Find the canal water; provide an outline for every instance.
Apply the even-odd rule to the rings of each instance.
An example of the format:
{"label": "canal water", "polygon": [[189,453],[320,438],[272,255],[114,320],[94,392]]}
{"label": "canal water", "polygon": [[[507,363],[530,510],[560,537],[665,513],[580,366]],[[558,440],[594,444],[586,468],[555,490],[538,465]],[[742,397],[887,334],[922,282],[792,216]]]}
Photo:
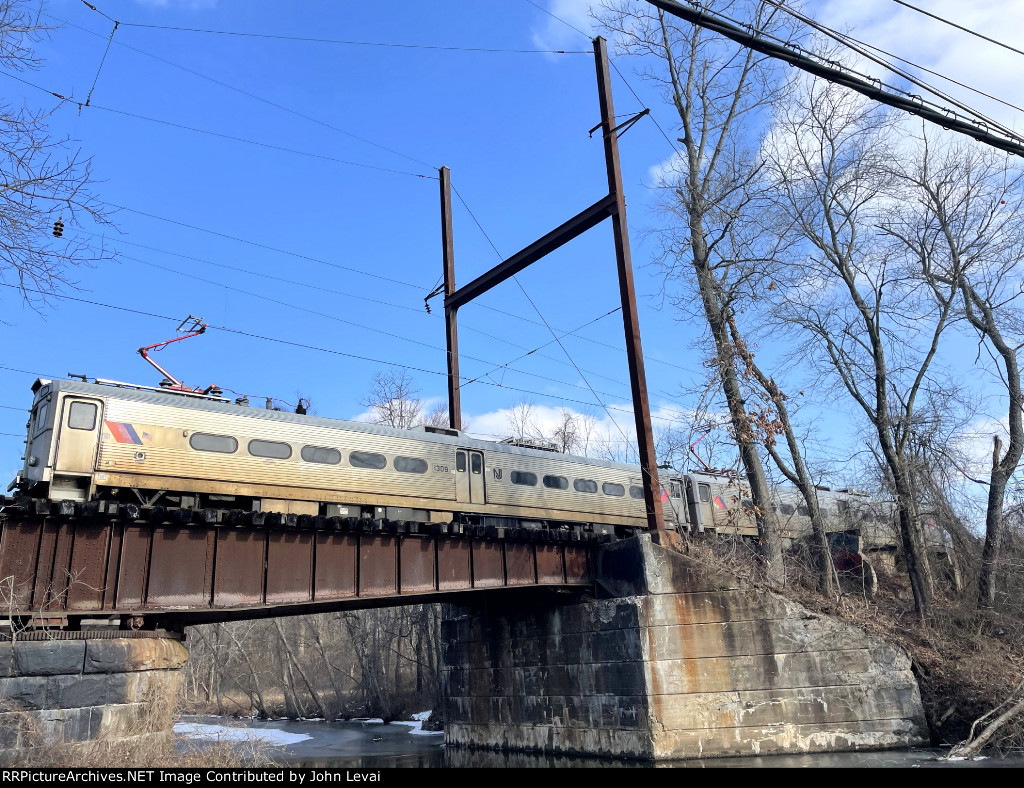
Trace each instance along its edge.
{"label": "canal water", "polygon": [[[650,768],[654,764],[632,761],[498,752],[445,747],[442,734],[423,731],[419,721],[385,724],[379,720],[324,721],[264,720],[240,720],[212,717],[185,717],[176,727],[181,745],[202,746],[203,742],[260,740],[267,755],[282,766],[326,768],[371,769],[402,767],[415,768]],[[658,764],[658,767],[687,768],[830,768],[1024,768],[1024,757],[978,759],[970,761],[945,761],[943,749],[911,749],[895,751],[788,755],[679,761]]]}

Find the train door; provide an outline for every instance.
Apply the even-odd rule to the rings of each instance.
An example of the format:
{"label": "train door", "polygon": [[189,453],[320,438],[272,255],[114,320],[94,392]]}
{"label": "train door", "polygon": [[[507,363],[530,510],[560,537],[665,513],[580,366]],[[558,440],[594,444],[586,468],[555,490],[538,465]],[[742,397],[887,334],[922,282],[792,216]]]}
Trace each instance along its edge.
{"label": "train door", "polygon": [[484,470],[484,462],[483,453],[479,451],[459,449],[456,455],[456,498],[459,503],[476,503],[481,504],[485,502]]}
{"label": "train door", "polygon": [[68,396],[63,401],[57,444],[57,452],[54,470],[59,472],[90,473],[94,470],[102,416],[102,402],[96,399]]}
{"label": "train door", "polygon": [[685,480],[687,505],[691,524],[695,525],[699,532],[703,532],[706,527],[712,527],[714,523],[711,499],[711,489],[709,483],[699,482],[688,475]]}

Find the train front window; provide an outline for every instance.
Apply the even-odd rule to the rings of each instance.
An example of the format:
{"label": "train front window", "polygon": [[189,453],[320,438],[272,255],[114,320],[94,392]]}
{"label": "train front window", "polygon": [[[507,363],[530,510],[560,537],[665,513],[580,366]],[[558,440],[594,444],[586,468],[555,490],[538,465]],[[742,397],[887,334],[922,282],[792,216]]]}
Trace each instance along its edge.
{"label": "train front window", "polygon": [[462,451],[457,452],[456,464],[456,468],[457,472],[465,472],[467,468],[466,453]]}
{"label": "train front window", "polygon": [[39,405],[36,416],[35,429],[35,434],[37,435],[45,429],[47,416],[48,416],[49,404],[48,402],[44,402]]}
{"label": "train front window", "polygon": [[71,429],[90,430],[94,429],[96,424],[97,407],[94,403],[80,402],[72,402],[68,419],[68,425]]}
{"label": "train front window", "polygon": [[482,455],[476,453],[470,454],[471,468],[471,472],[474,474],[482,474]]}

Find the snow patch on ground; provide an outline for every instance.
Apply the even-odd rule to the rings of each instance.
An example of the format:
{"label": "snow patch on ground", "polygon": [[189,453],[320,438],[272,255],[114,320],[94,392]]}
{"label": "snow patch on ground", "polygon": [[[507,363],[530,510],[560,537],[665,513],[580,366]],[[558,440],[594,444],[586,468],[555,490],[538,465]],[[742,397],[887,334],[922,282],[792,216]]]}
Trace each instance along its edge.
{"label": "snow patch on ground", "polygon": [[429,717],[432,711],[426,711],[412,714],[412,721],[394,721],[393,724],[409,726],[411,729],[409,733],[415,735],[443,735],[443,731],[425,731],[421,729],[423,724]]}
{"label": "snow patch on ground", "polygon": [[262,729],[179,722],[174,725],[174,733],[188,738],[221,741],[226,742],[240,742],[257,740],[272,745],[281,746],[293,744],[313,737],[305,734],[291,733],[276,729]]}

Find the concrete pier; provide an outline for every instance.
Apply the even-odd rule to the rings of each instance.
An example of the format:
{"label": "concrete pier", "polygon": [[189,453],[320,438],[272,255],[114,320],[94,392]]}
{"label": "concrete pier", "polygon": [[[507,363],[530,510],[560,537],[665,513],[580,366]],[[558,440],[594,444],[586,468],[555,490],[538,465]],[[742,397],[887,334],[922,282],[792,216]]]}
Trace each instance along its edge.
{"label": "concrete pier", "polygon": [[927,730],[917,685],[907,656],[895,646],[831,618],[814,614],[774,593],[746,588],[733,577],[711,574],[676,550],[659,546],[647,535],[602,549],[595,574],[601,590],[614,598],[529,608],[516,599],[490,600],[477,607],[447,607],[443,626],[446,741],[453,745],[660,760],[803,752],[897,748],[927,743]]}
{"label": "concrete pier", "polygon": [[10,755],[26,748],[104,740],[122,742],[126,745],[171,743],[174,707],[182,678],[179,670],[189,655],[184,645],[174,636],[150,636],[156,633],[81,632],[33,633],[38,639],[17,639],[0,641],[0,749]]}

